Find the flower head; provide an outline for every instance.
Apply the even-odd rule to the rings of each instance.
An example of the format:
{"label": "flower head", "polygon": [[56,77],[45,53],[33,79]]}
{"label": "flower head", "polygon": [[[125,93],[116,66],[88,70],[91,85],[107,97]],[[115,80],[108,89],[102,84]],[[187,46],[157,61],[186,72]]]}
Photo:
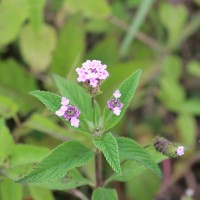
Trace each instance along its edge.
{"label": "flower head", "polygon": [[177,150],[176,151],[177,155],[180,156],[184,155],[184,147],[182,146],[178,146]]}
{"label": "flower head", "polygon": [[106,79],[109,75],[109,74],[106,69],[107,67],[106,65],[101,63],[101,61],[95,60],[87,60],[87,61],[83,63],[81,68],[77,68],[76,71],[78,75],[77,81],[79,82],[83,82],[86,85],[92,88],[94,88],[98,87],[101,81]]}
{"label": "flower head", "polygon": [[74,106],[70,105],[70,100],[65,97],[62,97],[61,101],[61,105],[60,109],[55,112],[56,115],[60,117],[62,116],[67,120],[65,121],[70,121],[71,125],[77,128],[79,125],[79,119],[78,119],[80,115],[80,112],[76,106]]}
{"label": "flower head", "polygon": [[119,99],[119,98],[121,95],[120,91],[118,90],[116,90],[113,94],[114,97],[116,97],[112,99],[107,102],[108,109],[110,109],[115,115],[119,116],[121,112],[122,106],[123,108],[123,104]]}

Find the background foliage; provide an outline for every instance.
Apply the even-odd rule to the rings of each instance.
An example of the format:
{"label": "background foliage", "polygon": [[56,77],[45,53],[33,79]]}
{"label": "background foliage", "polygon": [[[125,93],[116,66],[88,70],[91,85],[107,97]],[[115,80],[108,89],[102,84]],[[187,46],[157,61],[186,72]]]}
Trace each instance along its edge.
{"label": "background foliage", "polygon": [[[164,161],[161,166],[164,176],[162,180],[158,178],[151,171],[145,171],[132,180],[126,183],[116,182],[109,187],[117,188],[119,199],[135,200],[164,199],[183,199],[189,188],[194,190],[194,200],[199,198],[200,175],[199,166],[200,154],[199,150],[200,132],[200,52],[199,42],[200,20],[200,0],[188,1],[125,0],[83,0],[39,0],[1,0],[0,5],[0,143],[0,199],[9,200],[34,199],[32,200],[76,199],[70,194],[50,190],[53,186],[48,184],[46,189],[34,186],[27,187],[12,181],[17,178],[18,174],[27,172],[37,162],[46,156],[51,149],[66,140],[74,139],[89,147],[91,146],[86,136],[70,129],[56,117],[52,115],[34,98],[28,94],[30,91],[39,89],[57,92],[55,84],[52,78],[54,72],[70,80],[76,80],[75,68],[87,59],[98,59],[107,64],[110,77],[102,86],[102,94],[98,99],[102,108],[122,80],[138,68],[143,68],[143,73],[139,87],[128,111],[121,122],[113,130],[116,135],[134,138],[142,145],[148,145],[157,134],[189,146],[187,153],[182,159]],[[77,170],[71,172],[70,178],[74,180],[74,185],[60,185],[56,182],[58,188],[68,189],[78,185],[88,184],[86,180]],[[82,167],[81,172],[92,180],[93,163],[88,163],[87,167]],[[79,188],[90,197],[90,190],[86,186]],[[72,190],[70,193],[77,195],[76,190]],[[98,196],[98,189],[94,194]],[[144,183],[146,188],[144,193]]]}

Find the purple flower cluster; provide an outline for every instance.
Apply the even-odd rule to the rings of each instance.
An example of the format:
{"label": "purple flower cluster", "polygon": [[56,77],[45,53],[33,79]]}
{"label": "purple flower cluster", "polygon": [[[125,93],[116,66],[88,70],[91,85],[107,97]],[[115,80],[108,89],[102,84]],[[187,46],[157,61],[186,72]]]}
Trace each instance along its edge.
{"label": "purple flower cluster", "polygon": [[70,101],[66,97],[62,97],[61,104],[61,106],[59,110],[57,110],[55,114],[60,117],[62,116],[67,120],[65,121],[70,121],[71,125],[72,126],[77,128],[79,126],[79,122],[80,120],[78,119],[80,115],[80,112],[76,106],[74,106],[70,105]]}
{"label": "purple flower cluster", "polygon": [[87,60],[87,61],[83,63],[81,68],[77,68],[76,71],[78,75],[77,81],[85,83],[93,88],[95,88],[99,85],[101,80],[105,80],[109,75],[109,74],[106,69],[107,67],[106,65],[101,63],[101,61],[95,60]]}
{"label": "purple flower cluster", "polygon": [[178,146],[177,150],[176,151],[177,155],[180,156],[184,155],[184,147],[182,146]]}
{"label": "purple flower cluster", "polygon": [[115,115],[119,116],[121,112],[121,110],[123,106],[123,104],[119,99],[121,95],[120,91],[118,90],[116,90],[113,94],[114,97],[116,97],[112,99],[107,102],[108,109],[110,109]]}

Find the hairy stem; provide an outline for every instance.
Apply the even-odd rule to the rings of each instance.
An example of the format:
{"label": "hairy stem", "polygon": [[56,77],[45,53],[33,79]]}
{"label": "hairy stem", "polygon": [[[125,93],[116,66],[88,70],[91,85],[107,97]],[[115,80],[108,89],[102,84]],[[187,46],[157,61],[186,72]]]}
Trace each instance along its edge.
{"label": "hairy stem", "polygon": [[95,156],[95,165],[96,173],[95,171],[96,179],[96,187],[102,187],[102,155],[100,151],[98,150],[97,149]]}

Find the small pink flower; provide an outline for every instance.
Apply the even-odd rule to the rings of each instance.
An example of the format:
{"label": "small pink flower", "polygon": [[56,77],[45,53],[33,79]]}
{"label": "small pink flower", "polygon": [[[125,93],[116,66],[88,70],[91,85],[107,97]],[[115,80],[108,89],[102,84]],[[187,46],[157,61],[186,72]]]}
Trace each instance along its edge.
{"label": "small pink flower", "polygon": [[64,107],[65,106],[69,105],[70,102],[69,99],[65,98],[67,97],[62,97],[61,103]]}
{"label": "small pink flower", "polygon": [[113,113],[118,116],[120,115],[121,111],[119,108],[120,107],[116,107],[113,109]]}
{"label": "small pink flower", "polygon": [[121,94],[119,90],[116,90],[113,94],[113,96],[116,98],[118,98],[122,95]]}
{"label": "small pink flower", "polygon": [[79,125],[80,120],[75,117],[72,117],[70,121],[71,122],[71,126],[76,127],[76,129]]}
{"label": "small pink flower", "polygon": [[177,150],[176,151],[177,155],[180,156],[184,155],[184,147],[182,146],[178,146]]}

